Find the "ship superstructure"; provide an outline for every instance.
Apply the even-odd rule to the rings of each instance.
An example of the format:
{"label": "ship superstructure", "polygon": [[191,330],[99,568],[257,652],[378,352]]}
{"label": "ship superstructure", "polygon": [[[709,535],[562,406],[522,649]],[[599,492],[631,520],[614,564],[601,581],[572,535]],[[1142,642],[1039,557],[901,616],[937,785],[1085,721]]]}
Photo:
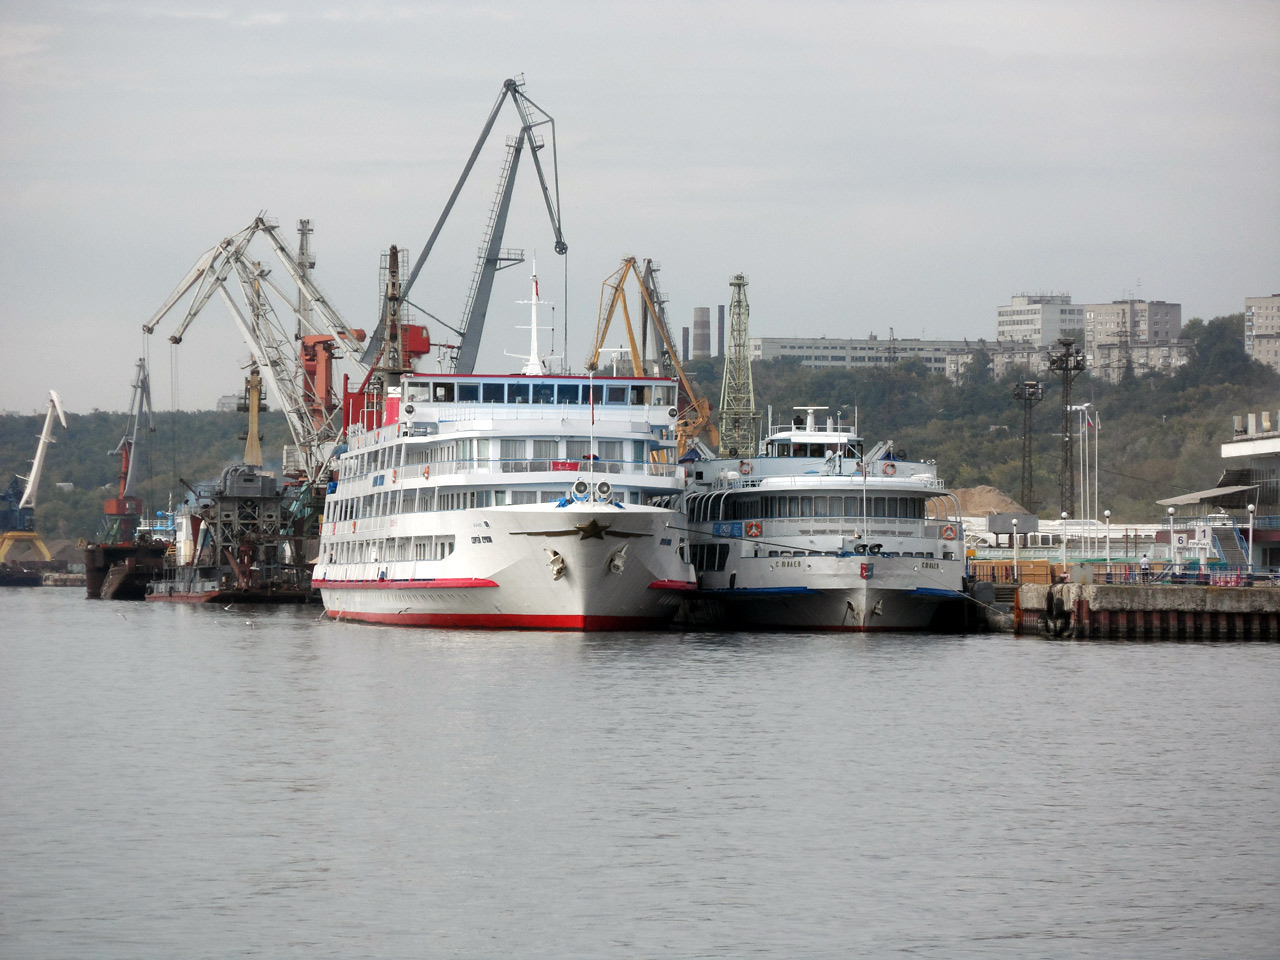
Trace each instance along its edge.
{"label": "ship superstructure", "polygon": [[864,453],[863,442],[850,427],[817,420],[822,407],[805,407],[792,424],[770,428],[758,456],[694,461],[687,505],[691,554],[698,576],[697,619],[717,626],[849,630],[921,629],[928,626],[941,603],[960,599],[964,572],[964,541],[958,501],[946,491],[933,463],[907,460],[895,454],[891,443],[881,443]]}
{"label": "ship superstructure", "polygon": [[519,373],[503,375],[403,374],[397,387],[347,396],[348,440],[326,500],[314,581],[332,618],[411,625],[592,630],[655,627],[670,621],[693,582],[678,511],[668,504],[682,494],[683,472],[676,462],[677,381],[660,377],[605,377],[549,374],[537,346],[537,277],[533,278],[531,349]]}

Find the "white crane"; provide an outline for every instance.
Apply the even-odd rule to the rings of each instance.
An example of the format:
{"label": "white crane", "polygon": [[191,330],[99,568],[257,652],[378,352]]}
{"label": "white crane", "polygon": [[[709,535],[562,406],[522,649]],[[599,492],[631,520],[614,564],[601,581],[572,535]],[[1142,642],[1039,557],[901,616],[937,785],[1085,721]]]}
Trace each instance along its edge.
{"label": "white crane", "polygon": [[[324,395],[333,379],[326,375],[319,387],[314,366],[307,366],[295,341],[326,341],[332,345],[352,347],[364,338],[363,331],[350,328],[311,278],[309,249],[304,264],[290,252],[279,235],[278,225],[261,214],[248,226],[205,252],[143,328],[150,335],[179,302],[192,293],[191,302],[169,342],[180,344],[187,329],[216,293],[221,296],[263,376],[281,405],[301,458],[300,469],[314,483],[323,472],[342,429],[340,406]],[[291,281],[294,289],[283,288],[262,261],[251,256],[250,243],[259,235],[264,238]],[[356,379],[363,380],[369,369],[350,349],[341,354],[329,349],[326,358],[345,359]],[[277,312],[269,292],[286,305],[296,322],[293,330],[288,330]],[[309,222],[303,221],[303,240],[310,234]]]}

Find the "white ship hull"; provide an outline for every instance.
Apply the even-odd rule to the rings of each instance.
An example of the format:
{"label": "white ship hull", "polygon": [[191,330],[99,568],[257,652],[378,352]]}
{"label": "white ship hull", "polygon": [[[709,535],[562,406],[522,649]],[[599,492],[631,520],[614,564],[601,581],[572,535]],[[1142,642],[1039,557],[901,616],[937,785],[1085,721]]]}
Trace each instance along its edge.
{"label": "white ship hull", "polygon": [[864,454],[862,443],[847,426],[816,423],[816,408],[805,408],[808,415],[768,434],[759,456],[706,461],[693,465],[693,491],[688,498],[690,548],[700,587],[690,603],[694,620],[716,626],[793,630],[918,630],[931,628],[942,605],[963,602],[964,538],[958,503],[942,486],[933,463],[904,460],[885,442]]}
{"label": "white ship hull", "polygon": [[719,625],[768,629],[874,631],[917,630],[929,628],[941,604],[961,599],[962,562],[900,557],[860,556],[842,557],[815,556],[790,561],[761,557],[742,558],[735,571],[732,588],[724,574],[703,574],[698,598],[698,619]]}
{"label": "white ship hull", "polygon": [[[560,507],[553,503],[502,507],[429,515],[415,532],[453,535],[456,548],[443,559],[330,563],[323,554],[312,584],[321,591],[327,614],[334,619],[417,626],[489,628],[595,630],[656,628],[668,624],[680,608],[680,599],[695,587],[679,551],[679,513],[654,507],[587,502]],[[347,533],[328,523],[327,540],[337,540]]]}

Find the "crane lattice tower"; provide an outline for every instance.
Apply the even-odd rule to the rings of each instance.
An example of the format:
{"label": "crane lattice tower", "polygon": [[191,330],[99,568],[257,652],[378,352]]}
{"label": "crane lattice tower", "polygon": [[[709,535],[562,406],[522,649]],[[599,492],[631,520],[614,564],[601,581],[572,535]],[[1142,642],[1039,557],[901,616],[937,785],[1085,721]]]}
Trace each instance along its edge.
{"label": "crane lattice tower", "polygon": [[1062,387],[1062,426],[1061,430],[1062,452],[1060,479],[1061,512],[1068,517],[1073,516],[1073,505],[1075,501],[1075,475],[1073,471],[1073,439],[1071,416],[1071,388],[1073,382],[1086,367],[1086,359],[1081,350],[1075,346],[1073,338],[1058,338],[1059,352],[1049,354],[1049,370],[1060,374]]}
{"label": "crane lattice tower", "polygon": [[732,295],[729,312],[730,330],[730,343],[724,362],[720,416],[720,435],[719,456],[753,456],[756,451],[758,414],[755,409],[749,349],[749,308],[745,290],[748,283],[746,276],[738,273],[731,280]]}

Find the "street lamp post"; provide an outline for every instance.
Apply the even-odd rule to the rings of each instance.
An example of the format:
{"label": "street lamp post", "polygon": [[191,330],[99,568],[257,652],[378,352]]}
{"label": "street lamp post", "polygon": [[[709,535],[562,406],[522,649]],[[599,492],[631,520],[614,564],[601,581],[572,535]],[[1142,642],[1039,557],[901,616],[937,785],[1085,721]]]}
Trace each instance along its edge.
{"label": "street lamp post", "polygon": [[1013,518],[1011,522],[1013,529],[1012,540],[1013,538],[1013,578],[1015,583],[1019,581],[1018,558],[1018,539],[1017,532],[1018,522],[1017,518]]}
{"label": "street lamp post", "polygon": [[1065,510],[1061,512],[1062,528],[1062,556],[1063,570],[1064,576],[1067,572],[1068,557],[1067,536],[1067,526],[1068,514]]}
{"label": "street lamp post", "polygon": [[1251,503],[1247,506],[1249,517],[1249,542],[1248,571],[1251,578],[1254,571],[1253,540],[1254,542],[1254,529],[1256,505]]}
{"label": "street lamp post", "polygon": [[1169,505],[1167,512],[1169,519],[1169,555],[1172,571],[1175,575],[1177,571],[1177,565],[1175,560],[1174,529],[1173,520],[1175,512],[1175,507]]}
{"label": "street lamp post", "polygon": [[1106,561],[1108,576],[1110,575],[1111,569],[1111,538],[1110,534],[1111,522],[1111,511],[1108,509],[1103,511],[1106,524]]}

